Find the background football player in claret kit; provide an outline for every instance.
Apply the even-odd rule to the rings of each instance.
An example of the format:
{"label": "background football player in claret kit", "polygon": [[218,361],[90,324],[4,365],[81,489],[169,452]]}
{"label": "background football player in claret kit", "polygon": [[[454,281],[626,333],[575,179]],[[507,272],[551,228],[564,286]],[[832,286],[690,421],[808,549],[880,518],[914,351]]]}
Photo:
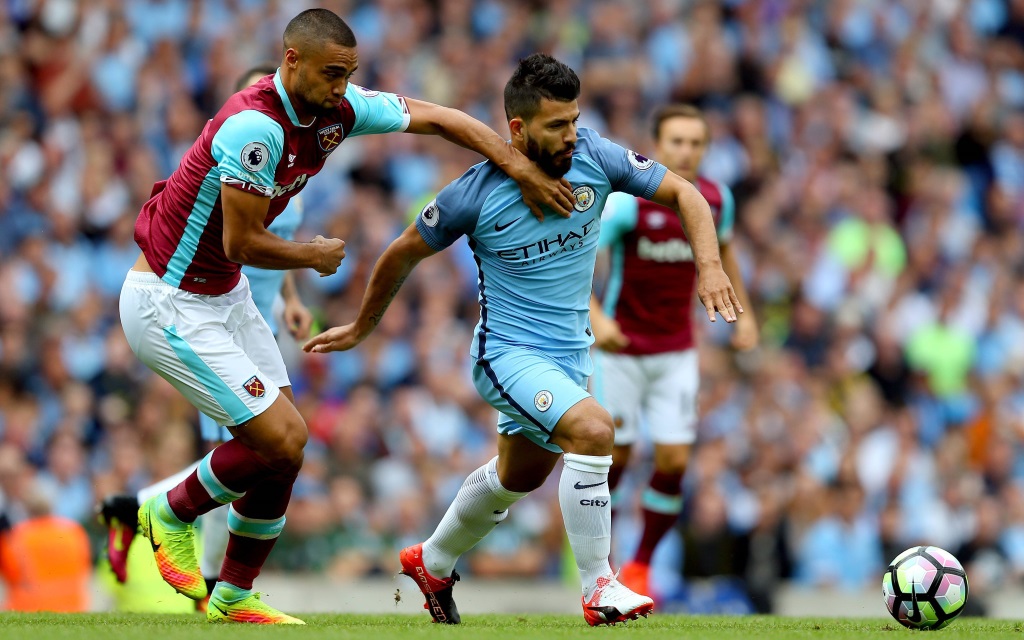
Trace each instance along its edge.
{"label": "background football player in claret kit", "polygon": [[194,519],[229,502],[227,550],[206,614],[211,621],[303,624],[265,604],[251,588],[285,523],[285,512],[302,460],[308,429],[294,405],[287,373],[271,329],[255,307],[240,264],[271,269],[313,268],[323,276],[334,274],[344,256],[344,241],[319,237],[308,243],[290,242],[266,230],[346,137],[402,131],[438,135],[481,153],[507,171],[531,196],[532,208],[571,212],[571,192],[566,185],[542,173],[523,155],[482,123],[459,111],[386,93],[369,91],[348,82],[359,64],[355,36],[342,19],[326,9],[311,9],[298,14],[285,28],[281,69],[231,97],[205,128],[168,180],[157,184],[135,223],[135,238],[143,252],[127,275],[120,297],[120,317],[127,340],[135,355],[234,436],[207,455],[182,483],[146,501],[139,509],[139,531],[150,541],[162,578],[181,593],[198,601],[208,594],[195,554]]}
{"label": "background football player in claret kit", "polygon": [[[654,471],[642,495],[643,531],[635,557],[621,567],[620,580],[634,590],[649,592],[649,567],[656,546],[677,520],[682,509],[682,480],[696,435],[698,371],[692,304],[697,275],[692,248],[675,212],[647,199],[616,193],[609,197],[602,218],[601,246],[610,248],[610,273],[602,303],[592,298],[591,315],[597,348],[595,393],[615,420],[615,447],[609,477],[614,506],[621,500],[616,490],[638,436],[641,419],[645,419],[654,445]],[[697,170],[710,140],[710,130],[700,110],[688,105],[668,105],[654,113],[653,130],[657,160],[696,186],[713,211],[723,265],[746,312],[735,323],[731,341],[735,349],[752,349],[758,344],[758,329],[731,244],[736,209],[728,187],[699,176]]]}
{"label": "background football player in claret kit", "polygon": [[730,323],[741,310],[719,260],[718,247],[708,205],[692,185],[654,161],[616,145],[588,129],[577,129],[579,79],[570,68],[547,55],[535,54],[521,61],[505,88],[504,101],[513,143],[552,176],[564,177],[574,186],[575,210],[571,218],[537,221],[523,204],[520,190],[491,163],[480,163],[443,189],[377,262],[355,323],[329,330],[307,342],[304,349],[319,352],[353,349],[372,332],[415,264],[467,235],[478,265],[480,316],[471,350],[475,386],[483,398],[500,412],[498,455],[469,476],[430,539],[400,552],[401,570],[415,580],[435,622],[458,623],[460,618],[452,596],[455,562],[507,517],[509,507],[545,481],[560,458],[564,461],[558,488],[564,524],[581,578],[583,614],[590,625],[613,624],[651,613],[653,601],[619,584],[609,565],[611,519],[607,469],[612,465],[613,429],[611,417],[587,392],[587,379],[591,375],[589,306],[603,205],[610,192],[620,190],[674,207],[689,232],[699,268],[699,293],[712,320],[716,309]]}
{"label": "background football player in claret kit", "polygon": [[[276,337],[279,329],[275,309],[279,308],[286,328],[294,339],[307,339],[313,318],[299,298],[293,277],[290,271],[261,269],[244,265],[241,272],[248,280],[253,301],[257,309]],[[142,502],[172,488],[186,478],[198,466],[198,461],[180,472],[144,488],[135,495],[118,495],[107,497],[99,507],[100,522],[109,528],[107,558],[118,581],[123,583],[127,581],[128,553],[137,529],[137,512]],[[227,509],[214,509],[201,517],[202,552],[200,566],[208,591],[212,589],[219,573],[229,537]],[[293,240],[302,219],[301,198],[291,198],[285,209],[267,229],[285,240]],[[201,411],[199,417],[200,434],[205,450],[208,451],[232,438],[229,430]],[[274,66],[251,68],[240,79],[235,91],[240,91],[277,71]],[[197,602],[205,612],[206,599]]]}

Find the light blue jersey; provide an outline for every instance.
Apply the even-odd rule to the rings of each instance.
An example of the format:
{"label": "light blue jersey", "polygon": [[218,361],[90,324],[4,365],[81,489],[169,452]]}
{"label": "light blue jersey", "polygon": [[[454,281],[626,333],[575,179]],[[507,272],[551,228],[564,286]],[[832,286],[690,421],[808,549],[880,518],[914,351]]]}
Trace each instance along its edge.
{"label": "light blue jersey", "polygon": [[[242,273],[248,278],[252,298],[257,308],[276,336],[278,329],[272,311],[275,299],[280,292],[287,270],[262,269],[243,264]],[[300,225],[302,220],[302,209],[301,196],[292,199],[286,208],[272,223],[268,228],[269,231],[286,240],[293,241],[297,229]]]}
{"label": "light blue jersey", "polygon": [[489,350],[512,346],[528,346],[556,356],[566,356],[588,348],[594,340],[589,327],[589,302],[604,203],[610,192],[622,191],[646,198],[653,196],[666,172],[665,167],[603,138],[590,129],[580,128],[571,170],[566,174],[577,200],[574,214],[568,219],[552,215],[539,222],[524,203],[518,185],[491,162],[480,163],[443,189],[417,218],[417,228],[427,244],[439,252],[466,234],[478,264],[481,313],[471,353],[480,358]]}
{"label": "light blue jersey", "polygon": [[470,353],[476,360],[473,375],[476,388],[489,403],[505,415],[497,423],[500,434],[521,434],[547,450],[560,451],[549,439],[558,421],[571,407],[587,396],[587,378],[594,368],[588,350],[594,339],[589,324],[589,303],[605,198],[616,190],[647,198],[654,196],[666,172],[665,167],[599,136],[595,131],[580,128],[571,170],[566,175],[576,198],[575,211],[569,219],[551,215],[539,222],[524,203],[518,185],[490,162],[480,163],[442,190],[417,218],[416,227],[429,247],[441,251],[466,234],[478,265],[480,316]]}

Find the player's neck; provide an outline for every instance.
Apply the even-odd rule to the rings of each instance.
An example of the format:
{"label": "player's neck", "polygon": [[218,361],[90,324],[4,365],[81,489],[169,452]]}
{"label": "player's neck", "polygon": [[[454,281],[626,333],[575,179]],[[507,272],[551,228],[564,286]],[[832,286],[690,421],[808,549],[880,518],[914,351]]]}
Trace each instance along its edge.
{"label": "player's neck", "polygon": [[526,146],[524,141],[513,138],[510,142],[511,142],[512,147],[521,153],[525,156],[529,157]]}
{"label": "player's neck", "polygon": [[300,124],[307,126],[312,123],[316,115],[308,112],[302,101],[296,98],[297,92],[293,89],[292,75],[286,66],[282,66],[280,73],[281,84]]}

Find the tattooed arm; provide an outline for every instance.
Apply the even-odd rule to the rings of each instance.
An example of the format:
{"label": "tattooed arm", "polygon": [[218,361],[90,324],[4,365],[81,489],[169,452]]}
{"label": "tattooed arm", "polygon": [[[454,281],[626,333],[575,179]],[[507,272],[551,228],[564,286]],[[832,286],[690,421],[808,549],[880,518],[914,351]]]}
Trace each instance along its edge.
{"label": "tattooed arm", "polygon": [[415,225],[411,225],[385,251],[375,265],[356,319],[353,323],[329,329],[309,340],[302,348],[308,352],[322,353],[352,349],[367,337],[379,324],[385,312],[416,264],[437,252],[426,244]]}

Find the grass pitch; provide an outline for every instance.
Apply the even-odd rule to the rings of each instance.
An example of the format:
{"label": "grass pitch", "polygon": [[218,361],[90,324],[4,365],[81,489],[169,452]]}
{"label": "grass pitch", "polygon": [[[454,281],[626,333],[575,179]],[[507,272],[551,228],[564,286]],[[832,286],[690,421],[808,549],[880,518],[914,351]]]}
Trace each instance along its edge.
{"label": "grass pitch", "polygon": [[[499,640],[538,640],[618,637],[642,640],[720,640],[734,638],[809,638],[827,640],[879,638],[893,640],[917,633],[904,628],[891,619],[852,619],[753,617],[655,616],[610,628],[589,629],[579,615],[469,615],[456,627],[431,624],[427,615],[299,615],[307,621],[307,627],[270,627],[207,624],[202,616],[122,614],[0,614],[0,638],[6,640],[113,640],[122,638],[136,640],[163,640],[295,638],[314,640],[414,640],[437,638]],[[1024,623],[975,619],[961,619],[939,633],[936,640],[1024,639]]]}

